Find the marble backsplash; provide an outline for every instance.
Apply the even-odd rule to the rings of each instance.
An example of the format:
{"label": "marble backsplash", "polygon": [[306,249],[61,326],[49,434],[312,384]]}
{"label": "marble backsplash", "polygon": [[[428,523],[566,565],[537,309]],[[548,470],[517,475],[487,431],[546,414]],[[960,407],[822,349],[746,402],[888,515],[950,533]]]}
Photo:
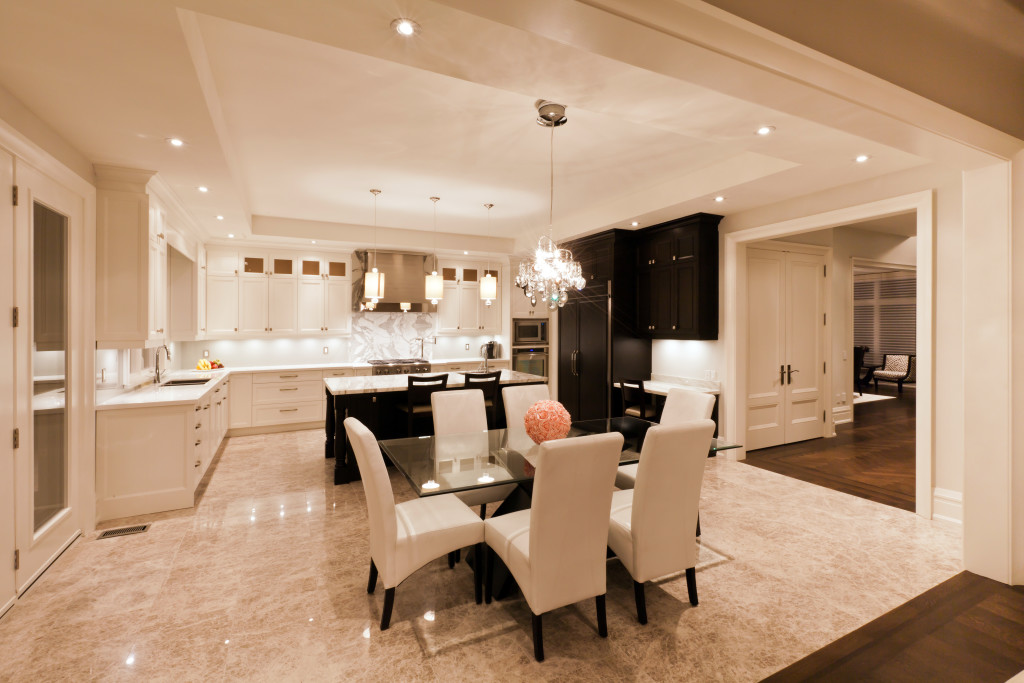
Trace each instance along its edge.
{"label": "marble backsplash", "polygon": [[[411,358],[420,357],[420,342],[415,339],[429,337],[434,333],[436,313],[410,313],[356,312],[352,314],[351,329],[351,337],[349,350],[351,362],[363,362],[371,359],[390,358]],[[423,357],[432,358],[433,344],[424,344]]]}

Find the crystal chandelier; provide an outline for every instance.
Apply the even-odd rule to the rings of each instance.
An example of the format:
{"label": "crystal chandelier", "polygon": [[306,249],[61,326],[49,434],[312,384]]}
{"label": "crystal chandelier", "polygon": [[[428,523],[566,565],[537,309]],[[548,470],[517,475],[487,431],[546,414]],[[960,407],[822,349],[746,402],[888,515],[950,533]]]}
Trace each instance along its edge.
{"label": "crystal chandelier", "polygon": [[369,300],[362,305],[363,309],[371,311],[375,309],[378,302],[384,295],[385,274],[377,270],[376,263],[377,241],[377,197],[382,191],[378,189],[371,189],[370,191],[374,197],[374,246],[373,265],[372,270],[365,273],[364,284],[364,298]]}
{"label": "crystal chandelier", "polygon": [[533,259],[521,262],[515,284],[521,288],[534,306],[539,301],[544,301],[550,310],[556,310],[567,302],[569,289],[582,290],[586,284],[581,266],[567,249],[559,248],[552,238],[554,187],[554,166],[553,151],[554,129],[566,123],[565,106],[539,99],[537,124],[551,128],[550,159],[550,190],[548,235],[540,237]]}

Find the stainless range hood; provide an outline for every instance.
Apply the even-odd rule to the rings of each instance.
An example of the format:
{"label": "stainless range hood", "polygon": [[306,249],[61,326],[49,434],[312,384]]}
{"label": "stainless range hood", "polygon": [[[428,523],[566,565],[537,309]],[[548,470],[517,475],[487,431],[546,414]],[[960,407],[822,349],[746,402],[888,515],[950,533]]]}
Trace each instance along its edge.
{"label": "stainless range hood", "polygon": [[[436,312],[437,306],[431,304],[425,298],[425,275],[430,273],[433,269],[434,258],[431,254],[377,251],[376,256],[376,267],[385,274],[384,298],[375,307],[375,312],[399,312],[401,302],[410,303],[410,312]],[[374,255],[372,251],[355,251],[353,255],[353,310],[357,312],[363,310],[365,273],[373,267]]]}

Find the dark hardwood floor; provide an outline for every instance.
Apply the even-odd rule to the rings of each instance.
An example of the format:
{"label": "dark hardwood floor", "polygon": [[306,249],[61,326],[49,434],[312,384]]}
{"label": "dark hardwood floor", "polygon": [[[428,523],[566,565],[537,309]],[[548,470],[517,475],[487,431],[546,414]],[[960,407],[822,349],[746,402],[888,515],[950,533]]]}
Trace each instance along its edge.
{"label": "dark hardwood floor", "polygon": [[1024,669],[1024,586],[1011,587],[967,572],[963,572],[766,679],[772,682],[807,681],[961,681],[1002,683]]}
{"label": "dark hardwood floor", "polygon": [[[915,508],[915,389],[905,387],[902,395],[895,399],[855,405],[855,422],[836,426],[837,437],[816,439],[749,452],[744,463],[912,512]],[[897,396],[896,386],[880,386],[878,393]]]}

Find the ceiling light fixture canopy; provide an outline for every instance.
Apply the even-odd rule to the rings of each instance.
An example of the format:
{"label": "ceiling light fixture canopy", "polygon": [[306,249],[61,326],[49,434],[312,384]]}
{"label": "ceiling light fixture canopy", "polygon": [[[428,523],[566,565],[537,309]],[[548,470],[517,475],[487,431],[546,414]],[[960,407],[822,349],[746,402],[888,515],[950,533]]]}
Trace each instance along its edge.
{"label": "ceiling light fixture canopy", "polygon": [[548,234],[540,238],[533,259],[521,261],[515,283],[521,289],[534,306],[539,300],[545,302],[549,310],[556,310],[567,302],[569,289],[583,290],[586,282],[582,274],[582,269],[569,250],[558,247],[552,237],[554,193],[554,129],[566,124],[565,105],[539,99],[535,104],[538,112],[537,124],[551,129],[550,152],[550,182]]}
{"label": "ceiling light fixture canopy", "polygon": [[[497,278],[490,273],[488,260],[486,271],[480,283],[480,299],[484,301],[486,306],[491,306],[497,297]],[[487,210],[487,234],[490,235],[490,211],[494,205],[493,203],[483,204]]]}
{"label": "ceiling light fixture canopy", "polygon": [[432,273],[425,276],[425,297],[429,300],[431,304],[437,305],[439,301],[443,299],[443,279],[441,275],[438,275],[437,268],[436,242],[437,224],[437,216],[436,212],[437,202],[441,199],[438,197],[429,197],[434,204],[433,217],[433,235],[434,267]]}
{"label": "ceiling light fixture canopy", "polygon": [[371,270],[365,273],[364,282],[364,298],[370,300],[363,305],[366,310],[374,310],[378,302],[384,296],[385,274],[379,271],[376,266],[377,244],[377,199],[382,190],[376,189],[371,189],[374,199],[373,233],[374,237],[373,266]]}

